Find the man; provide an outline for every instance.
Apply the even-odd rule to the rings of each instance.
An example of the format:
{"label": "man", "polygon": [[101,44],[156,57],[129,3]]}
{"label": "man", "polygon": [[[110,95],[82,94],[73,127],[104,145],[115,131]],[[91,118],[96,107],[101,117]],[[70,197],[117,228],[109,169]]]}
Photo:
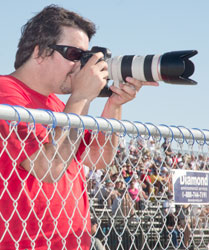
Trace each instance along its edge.
{"label": "man", "polygon": [[91,233],[93,237],[92,240],[91,249],[94,250],[105,250],[105,248],[100,239],[97,237],[96,236],[98,229],[98,224],[96,219],[94,218],[92,218],[91,221]]}
{"label": "man", "polygon": [[[117,144],[117,136],[112,136],[111,142],[106,141],[104,134],[98,134],[98,140],[91,141],[91,136],[89,132],[85,132],[85,144],[80,138],[78,133],[74,130],[66,130],[56,127],[52,133],[42,125],[36,124],[34,129],[29,130],[27,124],[20,122],[17,127],[5,121],[1,121],[0,126],[1,130],[0,187],[1,198],[0,203],[1,214],[0,219],[0,249],[75,249],[88,249],[90,245],[90,223],[88,199],[86,191],[85,178],[82,164],[92,167],[103,168],[112,161],[115,153],[113,149]],[[73,113],[80,115],[87,115],[90,104],[95,99],[106,84],[106,80],[108,76],[107,62],[100,60],[103,56],[101,52],[93,55],[82,69],[80,69],[80,59],[84,51],[88,50],[89,42],[95,31],[95,25],[77,14],[52,5],[45,8],[25,24],[22,31],[22,35],[18,45],[15,64],[15,71],[9,75],[0,77],[0,99],[2,103],[36,109],[45,109],[58,112]],[[102,114],[106,118],[121,119],[121,106],[134,98],[142,85],[157,85],[157,83],[144,83],[128,77],[125,84],[119,88],[112,86],[111,89],[113,93],[107,101]],[[65,106],[54,94],[71,94]],[[90,145],[89,150],[85,150],[86,143]],[[103,147],[103,152],[99,151],[100,147]]]}
{"label": "man", "polygon": [[167,197],[168,199],[163,202],[163,213],[165,217],[166,222],[166,226],[164,231],[165,235],[165,237],[163,238],[167,239],[167,234],[169,230],[169,234],[171,237],[172,242],[175,248],[179,247],[178,246],[179,227],[178,222],[178,217],[176,214],[176,206],[174,201],[173,200],[173,194],[169,192],[167,192]]}

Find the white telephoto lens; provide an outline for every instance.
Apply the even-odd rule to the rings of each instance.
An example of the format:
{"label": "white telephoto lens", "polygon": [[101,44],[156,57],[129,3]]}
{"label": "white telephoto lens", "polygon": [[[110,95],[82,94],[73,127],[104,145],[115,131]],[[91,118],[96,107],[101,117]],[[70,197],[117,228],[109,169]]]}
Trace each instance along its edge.
{"label": "white telephoto lens", "polygon": [[145,57],[138,55],[139,56],[134,56],[132,63],[132,68],[131,66],[132,72],[133,79],[134,78],[138,80],[145,81],[146,81],[144,73],[144,59]]}
{"label": "white telephoto lens", "polygon": [[111,58],[107,60],[108,66],[108,78],[114,81],[114,85],[117,87],[119,87],[119,83],[124,81],[123,80],[121,73],[121,66],[122,56],[117,56],[112,58]]}

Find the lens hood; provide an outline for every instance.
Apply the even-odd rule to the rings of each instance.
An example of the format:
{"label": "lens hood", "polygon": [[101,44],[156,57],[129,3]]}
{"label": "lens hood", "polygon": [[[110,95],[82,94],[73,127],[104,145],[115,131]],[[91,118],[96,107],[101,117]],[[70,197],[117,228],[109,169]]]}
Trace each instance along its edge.
{"label": "lens hood", "polygon": [[178,51],[170,52],[166,53],[161,56],[160,65],[160,72],[162,80],[167,83],[176,84],[180,84],[193,85],[197,84],[197,82],[189,78],[194,72],[195,67],[194,66],[193,62],[189,60],[190,58],[198,53],[196,50],[185,50],[183,51]]}

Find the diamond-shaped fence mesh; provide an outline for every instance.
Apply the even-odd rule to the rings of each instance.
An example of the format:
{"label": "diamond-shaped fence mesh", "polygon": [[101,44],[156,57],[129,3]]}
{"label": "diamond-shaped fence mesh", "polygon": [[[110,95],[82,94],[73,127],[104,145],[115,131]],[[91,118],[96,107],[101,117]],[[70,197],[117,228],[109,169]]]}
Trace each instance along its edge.
{"label": "diamond-shaped fence mesh", "polygon": [[[209,132],[204,130],[162,125],[158,126],[136,122],[124,121],[52,112],[44,110],[35,110],[14,106],[0,105],[0,234],[0,249],[6,250],[13,249],[99,249],[114,250],[147,249],[208,249],[209,239],[209,194],[208,171],[209,167],[208,148]],[[98,157],[92,157],[90,153],[93,143],[99,144],[99,150],[94,154]],[[112,161],[106,161],[106,153],[107,145],[112,148]],[[68,156],[59,148],[64,139],[69,151]],[[96,169],[96,165],[102,161],[106,168]],[[49,144],[53,147],[52,154],[47,154],[47,148]],[[113,137],[117,139],[117,144],[113,143]],[[99,137],[103,138],[102,143]],[[29,166],[24,162],[29,162]]]}

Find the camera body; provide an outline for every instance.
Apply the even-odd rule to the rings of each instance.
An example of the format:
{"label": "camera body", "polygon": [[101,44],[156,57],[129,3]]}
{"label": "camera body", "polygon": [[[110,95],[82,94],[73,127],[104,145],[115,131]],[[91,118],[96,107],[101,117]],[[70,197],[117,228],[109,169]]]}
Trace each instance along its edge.
{"label": "camera body", "polygon": [[[105,55],[101,60],[105,60],[108,64],[108,79],[113,80],[115,86],[119,86],[119,82],[125,82],[126,77],[128,76],[132,77],[141,81],[161,81],[172,84],[187,85],[193,85],[197,84],[197,82],[189,78],[194,72],[195,67],[190,58],[198,53],[196,50],[188,50],[168,52],[161,55],[148,55],[144,56],[136,55],[130,55],[118,56],[111,58],[111,52],[109,49],[95,46],[90,51],[86,51],[82,56],[81,61],[81,66],[82,68],[94,53],[101,52]],[[107,84],[102,90],[99,95],[99,97],[109,97],[112,93]]]}
{"label": "camera body", "polygon": [[102,60],[106,60],[105,61],[110,58],[111,58],[112,53],[111,52],[108,48],[101,47],[95,46],[89,51],[87,51],[82,55],[81,60],[81,66],[82,68],[91,57],[94,54],[100,52],[102,52],[104,56],[102,59]]}
{"label": "camera body", "polygon": [[[82,56],[80,62],[81,60],[81,68],[83,67],[92,56],[94,54],[100,52],[102,52],[104,56],[103,58],[98,61],[104,60],[106,61],[111,58],[111,51],[109,49],[102,47],[95,46],[93,47],[92,47],[91,51],[86,51]],[[98,97],[107,97],[111,95],[112,93],[112,92],[109,88],[107,83],[106,85],[101,91]]]}

